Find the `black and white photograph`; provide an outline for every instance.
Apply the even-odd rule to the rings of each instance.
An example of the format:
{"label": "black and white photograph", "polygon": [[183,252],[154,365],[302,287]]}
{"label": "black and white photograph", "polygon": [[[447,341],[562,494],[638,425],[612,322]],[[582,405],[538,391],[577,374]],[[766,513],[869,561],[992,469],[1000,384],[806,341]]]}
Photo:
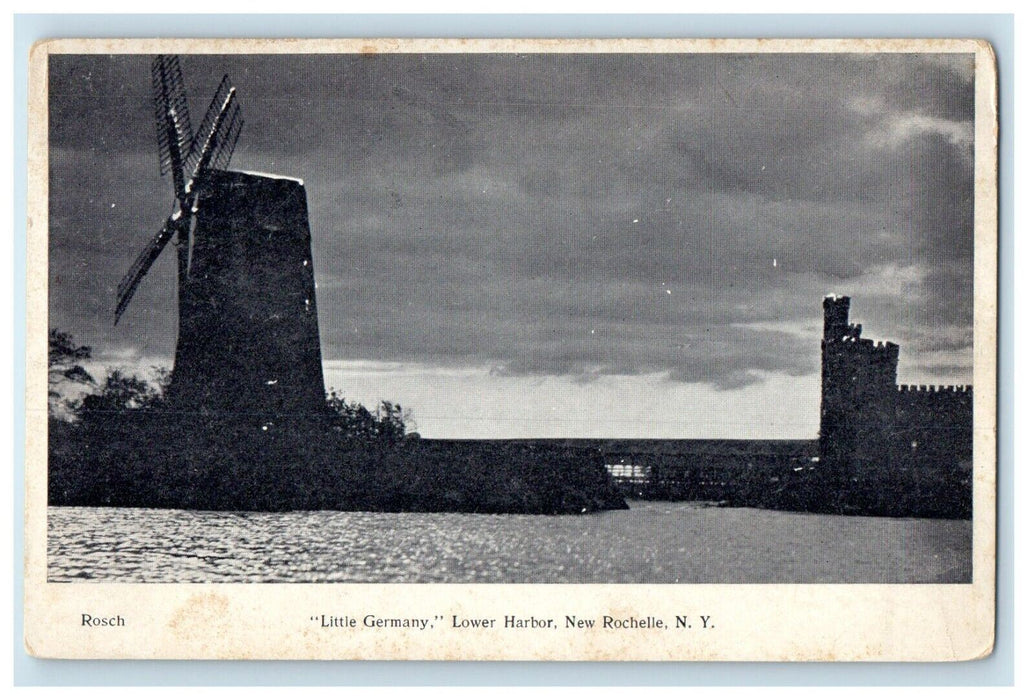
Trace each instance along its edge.
{"label": "black and white photograph", "polygon": [[[975,513],[995,508],[975,496],[975,473],[994,479],[994,457],[976,458],[975,441],[994,438],[994,386],[974,363],[996,343],[976,332],[978,314],[994,335],[994,265],[976,263],[979,182],[975,43],[945,44],[945,50],[680,50],[584,45],[419,50],[356,42],[346,51],[51,50],[45,57],[46,333],[45,578],[68,592],[102,584],[644,584],[661,593],[694,584],[972,584],[976,577]],[[975,304],[976,288],[991,283],[992,312]]]}

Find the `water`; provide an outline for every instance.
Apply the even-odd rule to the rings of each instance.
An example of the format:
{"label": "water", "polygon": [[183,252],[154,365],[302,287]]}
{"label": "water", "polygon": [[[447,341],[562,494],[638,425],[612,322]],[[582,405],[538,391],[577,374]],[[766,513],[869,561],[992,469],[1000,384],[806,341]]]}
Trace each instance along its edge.
{"label": "water", "polygon": [[554,516],[343,512],[237,513],[137,509],[49,507],[48,574],[50,581],[167,582],[348,582],[703,583],[845,583],[969,582],[971,575],[971,522],[963,521],[832,516],[735,508],[712,508],[693,503],[631,502],[631,510],[576,516]]}

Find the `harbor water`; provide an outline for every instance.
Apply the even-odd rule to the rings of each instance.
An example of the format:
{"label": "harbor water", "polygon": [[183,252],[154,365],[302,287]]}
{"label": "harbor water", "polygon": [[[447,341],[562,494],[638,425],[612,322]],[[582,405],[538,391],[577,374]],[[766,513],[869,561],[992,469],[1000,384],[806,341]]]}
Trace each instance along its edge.
{"label": "harbor water", "polygon": [[971,581],[971,521],[841,516],[705,506],[690,502],[632,501],[630,510],[570,516],[429,513],[311,512],[268,513],[65,507],[48,508],[48,580],[56,582],[266,582],[703,583],[951,583]]}

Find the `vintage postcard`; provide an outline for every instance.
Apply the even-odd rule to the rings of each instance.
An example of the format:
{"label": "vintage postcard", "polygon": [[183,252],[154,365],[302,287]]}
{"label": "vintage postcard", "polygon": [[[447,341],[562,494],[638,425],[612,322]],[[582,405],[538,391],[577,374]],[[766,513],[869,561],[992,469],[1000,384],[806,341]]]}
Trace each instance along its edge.
{"label": "vintage postcard", "polygon": [[62,658],[577,660],[969,660],[991,653],[995,626],[997,187],[996,69],[991,46],[976,40],[82,40],[42,41],[30,56],[25,644],[32,655]]}

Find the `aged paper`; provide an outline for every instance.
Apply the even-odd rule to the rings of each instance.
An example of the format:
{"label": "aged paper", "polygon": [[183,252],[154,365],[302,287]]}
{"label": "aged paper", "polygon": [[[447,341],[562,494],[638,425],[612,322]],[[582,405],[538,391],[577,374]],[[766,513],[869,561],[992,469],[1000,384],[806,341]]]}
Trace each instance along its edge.
{"label": "aged paper", "polygon": [[39,42],[30,63],[25,643],[31,655],[61,658],[280,659],[938,661],[977,659],[992,652],[995,626],[997,179],[996,69],[991,47],[978,40],[81,40]]}

